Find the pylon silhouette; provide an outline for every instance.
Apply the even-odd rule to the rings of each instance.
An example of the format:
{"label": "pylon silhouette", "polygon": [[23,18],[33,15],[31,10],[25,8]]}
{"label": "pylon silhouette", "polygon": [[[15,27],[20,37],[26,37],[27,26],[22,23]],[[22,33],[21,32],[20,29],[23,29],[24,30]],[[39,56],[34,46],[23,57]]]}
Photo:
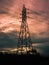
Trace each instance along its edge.
{"label": "pylon silhouette", "polygon": [[[22,52],[22,48],[25,46],[26,47],[31,47],[32,43],[29,31],[27,20],[27,13],[25,5],[23,5],[22,14],[22,20],[20,30],[19,34],[18,43],[17,47],[19,48],[20,46],[21,50]],[[27,52],[27,49],[26,50]]]}

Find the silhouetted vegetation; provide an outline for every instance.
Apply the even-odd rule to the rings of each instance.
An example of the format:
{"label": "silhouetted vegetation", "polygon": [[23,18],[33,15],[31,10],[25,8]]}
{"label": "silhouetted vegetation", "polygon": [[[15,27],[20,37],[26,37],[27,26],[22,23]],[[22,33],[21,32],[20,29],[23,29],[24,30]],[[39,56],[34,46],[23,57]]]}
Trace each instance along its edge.
{"label": "silhouetted vegetation", "polygon": [[25,64],[23,63],[27,64],[25,63],[29,64],[28,63],[32,64],[30,63],[35,64],[41,64],[45,63],[43,64],[47,63],[45,64],[49,63],[49,57],[44,57],[39,54],[39,52],[38,54],[36,50],[33,51],[32,49],[33,54],[29,54],[30,50],[27,54],[14,54],[2,53],[1,51],[0,56],[0,63],[3,63],[1,62],[9,64],[8,63],[14,64],[14,65],[18,63],[19,64],[20,63]]}

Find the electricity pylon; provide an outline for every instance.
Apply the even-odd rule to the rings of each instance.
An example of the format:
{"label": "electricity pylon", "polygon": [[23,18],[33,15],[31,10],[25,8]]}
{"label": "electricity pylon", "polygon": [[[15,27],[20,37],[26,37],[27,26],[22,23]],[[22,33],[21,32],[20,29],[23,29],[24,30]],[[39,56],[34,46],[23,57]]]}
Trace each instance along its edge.
{"label": "electricity pylon", "polygon": [[[25,5],[23,5],[22,14],[22,20],[20,30],[19,34],[18,43],[17,47],[18,47],[19,49],[20,47],[22,52],[22,49],[24,46],[27,47],[31,47],[32,45],[32,43],[30,35],[28,26],[27,21],[27,13]],[[27,51],[27,49],[26,47],[26,51]]]}

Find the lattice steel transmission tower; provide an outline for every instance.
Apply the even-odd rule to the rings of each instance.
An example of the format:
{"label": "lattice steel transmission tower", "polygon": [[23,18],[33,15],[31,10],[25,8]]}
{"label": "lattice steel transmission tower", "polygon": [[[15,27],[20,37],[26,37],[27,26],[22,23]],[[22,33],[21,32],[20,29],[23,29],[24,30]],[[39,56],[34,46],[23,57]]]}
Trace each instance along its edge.
{"label": "lattice steel transmission tower", "polygon": [[[30,35],[28,26],[27,21],[27,13],[25,5],[23,5],[22,14],[22,20],[20,30],[19,34],[18,43],[17,47],[20,47],[21,49],[21,51],[24,46],[29,47],[31,47],[32,43]],[[26,50],[27,52],[27,49]]]}

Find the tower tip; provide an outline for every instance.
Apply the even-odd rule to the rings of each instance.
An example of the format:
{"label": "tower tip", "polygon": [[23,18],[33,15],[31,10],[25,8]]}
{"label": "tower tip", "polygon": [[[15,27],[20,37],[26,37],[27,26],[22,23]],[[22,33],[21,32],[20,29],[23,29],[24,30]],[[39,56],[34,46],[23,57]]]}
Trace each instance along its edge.
{"label": "tower tip", "polygon": [[25,4],[23,4],[23,9],[25,6]]}

